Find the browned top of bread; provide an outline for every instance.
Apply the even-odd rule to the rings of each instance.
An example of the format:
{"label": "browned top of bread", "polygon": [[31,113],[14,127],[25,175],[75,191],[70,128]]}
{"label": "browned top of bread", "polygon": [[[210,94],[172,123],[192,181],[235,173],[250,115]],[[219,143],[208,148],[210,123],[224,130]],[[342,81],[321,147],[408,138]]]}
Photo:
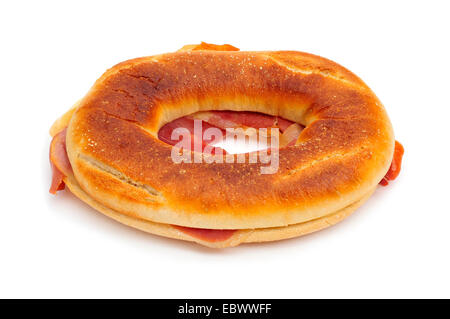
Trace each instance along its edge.
{"label": "browned top of bread", "polygon": [[[67,150],[76,178],[83,189],[97,201],[122,213],[148,220],[191,227],[229,229],[256,228],[283,226],[321,217],[351,204],[375,187],[389,168],[394,146],[392,127],[382,104],[369,88],[354,74],[332,61],[310,54],[290,51],[268,52],[232,52],[188,51],[135,59],[120,63],[106,72],[96,83],[80,103],[70,122],[67,137]],[[295,146],[280,150],[278,173],[261,175],[260,164],[241,163],[227,164],[212,163],[174,164],[171,158],[171,146],[158,140],[157,133],[160,127],[176,118],[202,110],[227,110],[260,112],[278,116],[306,125]]]}

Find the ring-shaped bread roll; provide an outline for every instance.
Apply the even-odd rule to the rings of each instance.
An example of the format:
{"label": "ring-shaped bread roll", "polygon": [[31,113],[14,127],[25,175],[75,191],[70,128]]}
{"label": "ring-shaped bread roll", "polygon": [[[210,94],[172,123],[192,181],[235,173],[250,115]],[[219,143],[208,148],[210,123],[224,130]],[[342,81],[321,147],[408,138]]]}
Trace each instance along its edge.
{"label": "ring-shaped bread roll", "polygon": [[[213,247],[233,246],[243,242],[269,241],[299,236],[331,225],[347,216],[371,195],[377,185],[387,173],[393,159],[395,141],[392,126],[381,102],[363,81],[343,67],[327,59],[315,55],[293,51],[241,52],[231,46],[202,45],[188,46],[177,52],[125,61],[108,70],[77,105],[53,125],[51,132],[53,139],[51,153],[52,165],[74,194],[99,211],[125,224],[162,236],[194,241]],[[278,170],[272,174],[262,174],[259,163],[173,163],[172,146],[158,139],[158,131],[173,120],[199,112],[220,110],[259,112],[300,124],[304,127],[293,145],[279,149]],[[53,185],[53,192],[62,187]]]}

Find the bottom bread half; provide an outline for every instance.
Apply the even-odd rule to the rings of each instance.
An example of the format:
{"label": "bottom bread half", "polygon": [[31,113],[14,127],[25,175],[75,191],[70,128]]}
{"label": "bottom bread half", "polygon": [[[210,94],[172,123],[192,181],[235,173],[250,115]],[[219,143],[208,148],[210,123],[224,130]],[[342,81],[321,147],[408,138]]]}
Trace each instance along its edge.
{"label": "bottom bread half", "polygon": [[189,235],[181,231],[169,224],[164,224],[136,218],[128,216],[107,207],[98,202],[87,194],[80,186],[73,175],[65,176],[64,181],[73,194],[93,208],[107,216],[121,223],[148,233],[170,238],[194,242],[212,248],[223,248],[236,246],[242,243],[250,243],[274,241],[302,236],[322,229],[335,224],[348,216],[366,201],[372,194],[375,188],[361,198],[350,205],[338,211],[317,219],[297,224],[281,227],[250,229],[244,229],[236,231],[231,237],[226,240],[213,242],[200,239]]}

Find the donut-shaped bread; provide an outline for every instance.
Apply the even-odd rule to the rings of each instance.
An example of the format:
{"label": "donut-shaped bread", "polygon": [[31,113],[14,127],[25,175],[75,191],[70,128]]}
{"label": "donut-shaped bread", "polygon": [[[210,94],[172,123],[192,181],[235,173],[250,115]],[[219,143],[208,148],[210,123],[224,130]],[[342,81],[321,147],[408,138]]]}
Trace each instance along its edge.
{"label": "donut-shaped bread", "polygon": [[[242,52],[230,47],[215,48],[188,46],[181,51],[125,61],[113,67],[100,77],[85,97],[65,116],[53,126],[52,135],[56,135],[67,126],[60,151],[66,150],[71,168],[62,168],[64,181],[74,194],[101,212],[126,224],[149,232],[173,238],[191,240],[215,247],[233,246],[242,242],[266,241],[293,237],[325,227],[344,218],[368,197],[386,174],[392,162],[395,142],[391,123],[381,102],[363,81],[343,67],[327,59],[315,55],[292,51]],[[304,128],[293,145],[279,149],[279,168],[274,174],[262,174],[258,163],[174,163],[171,156],[172,146],[158,139],[158,132],[166,123],[197,112],[218,110],[259,112],[301,124]],[[213,244],[185,230],[191,229],[234,230],[231,237]]]}

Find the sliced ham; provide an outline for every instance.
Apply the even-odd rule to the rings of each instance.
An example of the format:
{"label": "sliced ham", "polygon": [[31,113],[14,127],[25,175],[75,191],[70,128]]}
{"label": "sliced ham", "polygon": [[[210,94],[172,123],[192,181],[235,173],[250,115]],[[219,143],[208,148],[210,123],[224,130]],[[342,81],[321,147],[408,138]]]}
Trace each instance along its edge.
{"label": "sliced ham", "polygon": [[210,242],[215,242],[224,241],[232,237],[237,230],[227,230],[211,229],[207,229],[195,228],[172,225],[176,229],[192,237],[202,240]]}
{"label": "sliced ham", "polygon": [[64,190],[65,188],[65,184],[63,180],[64,176],[65,177],[61,172],[61,171],[57,169],[55,165],[52,163],[51,162],[52,172],[52,182],[49,191],[52,194],[56,194],[57,191]]}
{"label": "sliced ham", "polygon": [[379,183],[379,184],[383,186],[388,186],[389,182],[397,178],[400,172],[401,168],[402,158],[404,153],[404,149],[402,145],[402,144],[397,141],[395,141],[395,146],[393,159],[391,163],[391,165],[388,171],[384,177]]}
{"label": "sliced ham", "polygon": [[67,127],[62,130],[53,137],[50,147],[50,151],[49,154],[51,166],[53,171],[52,182],[49,192],[55,195],[58,190],[63,190],[65,186],[63,180],[63,178],[72,172],[72,168],[66,152],[66,137]]}
{"label": "sliced ham", "polygon": [[294,122],[275,116],[260,113],[244,111],[236,112],[238,111],[207,111],[195,113],[189,116],[190,118],[202,120],[210,124],[223,129],[230,128],[236,128],[240,127],[244,128],[249,127],[258,129],[261,128],[279,128],[281,132],[284,132],[288,127],[294,123]]}
{"label": "sliced ham", "polygon": [[[203,134],[207,129],[212,127],[221,129],[222,135],[222,141],[225,137],[225,130],[228,128],[243,128],[244,130],[251,128],[259,129],[264,128],[268,129],[266,133],[270,138],[270,128],[277,128],[281,131],[279,148],[295,145],[295,143],[304,127],[297,123],[278,117],[254,112],[240,111],[202,111],[175,120],[163,126],[158,133],[159,139],[171,145],[176,145],[180,140],[172,140],[172,133],[175,128],[187,128],[191,135],[191,150],[194,150],[194,143],[197,142],[202,146],[202,152],[208,144],[215,145],[210,141],[202,139]],[[194,132],[194,120],[202,120],[202,132]],[[218,148],[213,148],[212,154],[218,154],[217,151],[221,151],[226,154],[225,150]],[[249,129],[245,134],[250,134]],[[270,141],[266,144],[270,146]]]}
{"label": "sliced ham", "polygon": [[[159,130],[158,134],[158,138],[162,141],[170,145],[175,145],[180,141],[177,139],[172,139],[172,134],[175,129],[180,128],[186,128],[190,132],[191,138],[191,150],[194,150],[194,146],[195,142],[200,143],[203,151],[207,145],[212,144],[213,141],[202,138],[205,131],[209,128],[215,128],[215,126],[208,124],[210,123],[202,122],[202,131],[197,134],[194,130],[194,119],[187,117],[183,117],[175,120],[165,125]],[[222,150],[219,148],[213,148],[211,154],[215,154]],[[224,131],[222,129],[222,138],[224,135]],[[226,152],[223,150],[224,154]]]}
{"label": "sliced ham", "polygon": [[[225,130],[228,128],[241,128],[245,129],[252,128],[258,129],[263,128],[278,128],[282,133],[280,136],[280,148],[294,145],[304,127],[297,123],[278,117],[259,113],[243,111],[239,112],[233,111],[206,111],[195,113],[175,120],[163,126],[158,133],[159,139],[171,145],[175,145],[180,141],[171,139],[173,130],[177,128],[187,128],[191,134],[191,148],[193,151],[194,143],[197,142],[202,146],[202,150],[213,141],[206,140],[202,139],[203,133],[209,128],[215,127],[221,129],[223,140],[225,137]],[[194,132],[194,120],[202,120],[202,132]],[[219,148],[214,148],[212,154],[220,150],[226,153],[225,151]],[[270,130],[268,130],[266,135],[270,136]]]}

